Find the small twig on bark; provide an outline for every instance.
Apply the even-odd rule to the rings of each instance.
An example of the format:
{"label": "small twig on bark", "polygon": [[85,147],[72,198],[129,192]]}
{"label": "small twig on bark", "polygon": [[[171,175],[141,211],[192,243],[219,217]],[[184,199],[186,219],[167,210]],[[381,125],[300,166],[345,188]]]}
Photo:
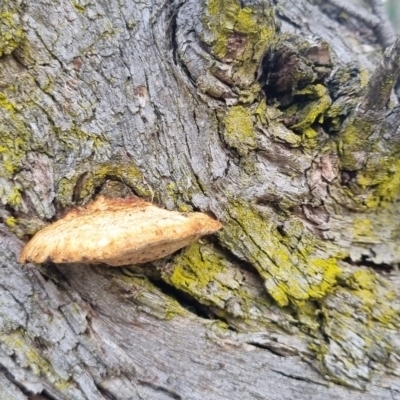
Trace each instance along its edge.
{"label": "small twig on bark", "polygon": [[380,62],[380,63],[372,75],[368,84],[367,92],[365,95],[360,107],[360,110],[365,112],[371,110],[376,111],[383,110],[386,106],[390,97],[391,92],[395,85],[400,74],[400,35],[399,35],[392,47],[386,49]]}
{"label": "small twig on bark", "polygon": [[385,11],[384,6],[381,0],[368,0],[372,11],[372,13],[365,10],[343,0],[327,0],[333,5],[366,24],[369,28],[373,29],[377,36],[380,44],[385,48],[393,44],[396,38],[394,30],[388,17]]}
{"label": "small twig on bark", "polygon": [[380,23],[380,19],[376,16],[365,10],[361,8],[357,7],[350,3],[343,0],[328,0],[331,4],[344,11],[348,14],[363,22],[368,26],[373,29]]}
{"label": "small twig on bark", "polygon": [[383,4],[382,0],[368,0],[374,15],[378,18],[380,22],[375,26],[375,31],[377,35],[382,46],[386,48],[394,43],[396,39],[396,36],[392,25],[388,17]]}

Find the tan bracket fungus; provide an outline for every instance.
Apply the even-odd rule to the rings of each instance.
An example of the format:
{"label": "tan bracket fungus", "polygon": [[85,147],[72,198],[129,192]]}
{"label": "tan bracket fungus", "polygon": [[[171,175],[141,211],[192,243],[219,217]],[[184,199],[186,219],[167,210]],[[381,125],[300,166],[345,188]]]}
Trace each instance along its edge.
{"label": "tan bracket fungus", "polygon": [[18,260],[22,263],[31,262],[40,263],[51,261],[55,263],[76,263],[80,262],[89,264],[104,263],[113,266],[142,263],[152,261],[168,255],[188,245],[204,235],[210,234],[218,230],[222,227],[221,223],[202,213],[192,213],[186,214],[175,211],[169,211],[155,206],[136,197],[130,198],[111,199],[99,196],[96,200],[85,207],[74,209],[61,219],[38,232],[24,248]]}

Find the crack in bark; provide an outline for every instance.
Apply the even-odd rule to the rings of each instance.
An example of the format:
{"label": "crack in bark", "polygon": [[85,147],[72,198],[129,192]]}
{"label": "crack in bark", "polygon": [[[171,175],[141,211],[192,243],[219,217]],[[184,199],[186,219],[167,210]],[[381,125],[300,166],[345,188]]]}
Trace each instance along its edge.
{"label": "crack in bark", "polygon": [[146,386],[152,389],[157,392],[161,392],[168,396],[172,399],[177,400],[182,400],[183,398],[176,392],[172,390],[157,384],[140,379],[139,378],[138,383],[144,386]]}
{"label": "crack in bark", "polygon": [[[228,213],[230,217],[242,230],[246,235],[261,252],[267,257],[270,262],[278,268],[280,267],[276,264],[274,262],[270,257],[268,253],[262,248],[259,245],[254,239],[251,234],[252,233],[247,232],[239,221],[231,215],[228,210]],[[271,275],[268,270],[265,270],[269,277],[274,280],[277,285],[280,283],[275,280],[274,276]],[[264,271],[264,269],[261,270]],[[246,244],[245,245],[247,248]],[[251,249],[246,249],[249,250]]]}
{"label": "crack in bark", "polygon": [[[25,304],[21,302],[15,297],[13,293],[2,284],[0,282],[0,289],[3,289],[3,291],[9,293],[9,294],[16,303],[20,306],[24,313],[26,318],[22,326],[21,324],[20,326],[26,328],[29,322],[29,314],[25,307]],[[29,299],[32,295],[28,295],[28,297],[27,302]]]}
{"label": "crack in bark", "polygon": [[279,374],[288,378],[300,381],[304,381],[310,383],[327,387],[330,385],[321,381],[317,381],[304,376],[296,375],[272,368],[269,368],[273,371]]}
{"label": "crack in bark", "polygon": [[[0,363],[0,371],[5,377],[7,379],[11,382],[26,396],[28,400],[32,398],[32,399],[43,400],[61,400],[58,396],[50,394],[50,391],[44,388],[38,393],[36,392],[34,393],[25,387],[5,366]],[[34,395],[34,398],[31,397]]]}
{"label": "crack in bark", "polygon": [[[343,262],[345,262],[351,265],[356,266],[364,266],[372,269],[380,273],[384,272],[386,273],[391,272],[395,270],[395,266],[385,263],[376,263],[373,261],[369,260],[367,255],[361,255],[361,260],[357,261],[353,261],[350,257],[343,259]],[[374,251],[371,249],[366,249],[370,251],[374,254]]]}

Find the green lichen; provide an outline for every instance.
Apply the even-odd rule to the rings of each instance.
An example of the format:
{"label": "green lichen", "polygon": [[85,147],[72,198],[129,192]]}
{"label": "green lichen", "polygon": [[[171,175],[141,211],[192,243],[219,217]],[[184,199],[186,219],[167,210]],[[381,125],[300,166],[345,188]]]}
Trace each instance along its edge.
{"label": "green lichen", "polygon": [[320,331],[321,324],[319,315],[320,313],[320,308],[317,302],[313,301],[305,301],[301,306],[296,308],[296,317],[298,321],[300,328],[302,332],[306,333],[312,337],[318,336]]}
{"label": "green lichen", "polygon": [[0,333],[0,342],[5,349],[17,359],[20,366],[30,369],[34,375],[43,377],[53,384],[59,391],[67,396],[73,398],[75,394],[76,387],[71,383],[61,378],[46,359],[41,356],[25,333],[21,329],[10,333]]}
{"label": "green lichen", "polygon": [[15,187],[14,188],[11,193],[10,192],[7,201],[8,204],[14,207],[16,207],[20,205],[22,201],[21,193],[19,189]]}
{"label": "green lichen", "polygon": [[5,224],[10,228],[12,228],[16,226],[17,222],[17,220],[13,217],[12,216],[5,219]]}
{"label": "green lichen", "polygon": [[72,4],[75,9],[80,13],[84,13],[85,11],[85,7],[77,1],[73,1]]}
{"label": "green lichen", "polygon": [[256,149],[256,140],[253,127],[253,121],[251,112],[249,109],[242,106],[233,106],[229,108],[223,121],[225,126],[223,133],[225,142],[231,147],[235,148],[242,155],[246,155],[251,150]]}
{"label": "green lichen", "polygon": [[278,141],[286,143],[292,147],[299,147],[302,141],[301,137],[285,127],[282,123],[270,123],[269,125],[269,129],[272,135],[276,141]]}
{"label": "green lichen", "polygon": [[20,44],[24,38],[24,34],[20,26],[19,16],[16,9],[6,7],[8,6],[6,1],[3,8],[8,10],[0,10],[0,56],[11,54]]}
{"label": "green lichen", "polygon": [[180,200],[180,191],[177,185],[173,182],[169,182],[165,187],[166,191],[168,197],[173,200],[176,205]]}
{"label": "green lichen", "polygon": [[378,164],[372,168],[368,163],[366,168],[357,174],[357,183],[364,189],[370,189],[365,198],[364,202],[367,207],[370,208],[384,207],[394,202],[398,198],[400,191],[400,162],[397,157],[385,157],[383,156],[374,164]]}
{"label": "green lichen", "polygon": [[165,294],[158,288],[145,276],[141,275],[140,270],[136,274],[134,269],[123,268],[123,275],[117,270],[113,269],[106,272],[107,277],[114,290],[119,291],[125,300],[133,302],[139,310],[152,315],[157,318],[164,320],[170,320],[176,317],[183,317],[188,318],[190,313],[175,300]]}
{"label": "green lichen", "polygon": [[384,207],[391,203],[399,196],[400,190],[400,163],[398,156],[400,150],[398,144],[385,144],[387,148],[383,148],[382,138],[380,136],[373,138],[371,136],[376,128],[376,123],[371,119],[355,117],[349,122],[340,134],[340,138],[338,144],[338,150],[340,158],[341,168],[347,170],[354,171],[356,174],[355,182],[357,186],[352,188],[354,193],[357,197],[359,202],[369,208],[373,208]]}
{"label": "green lichen", "polygon": [[[163,268],[161,272],[164,281],[194,298],[200,303],[212,307],[213,312],[232,326],[238,329],[253,330],[257,331],[264,329],[277,330],[277,326],[286,331],[294,332],[290,324],[291,317],[285,315],[277,318],[269,318],[271,308],[275,307],[272,299],[264,295],[265,290],[258,277],[249,272],[246,276],[238,265],[231,262],[227,259],[226,254],[209,243],[202,241],[190,245],[174,258],[167,268]],[[279,315],[281,311],[276,309],[275,316]]]}
{"label": "green lichen", "polygon": [[23,166],[24,159],[31,146],[30,141],[31,137],[30,132],[25,125],[24,120],[17,103],[9,98],[4,92],[0,92],[0,176],[7,180],[7,184],[3,185],[0,191],[0,197],[3,204],[7,204],[17,210],[22,203],[21,190],[21,186],[14,179]]}
{"label": "green lichen", "polygon": [[[261,87],[259,83],[257,82],[256,82],[248,88],[239,90],[238,91],[239,96],[238,97],[238,102],[241,104],[252,104],[256,102],[256,101],[260,96],[261,91]],[[260,104],[264,103],[265,105],[265,100],[264,102],[260,102]]]}
{"label": "green lichen", "polygon": [[355,200],[364,207],[371,208],[385,207],[394,202],[400,192],[400,164],[398,155],[400,151],[399,144],[382,138],[385,129],[376,113],[372,109],[365,112],[355,110],[355,105],[360,101],[359,97],[364,94],[368,81],[368,74],[364,71],[354,67],[342,70],[335,75],[332,90],[341,96],[336,101],[336,108],[343,108],[342,112],[336,109],[336,115],[348,115],[342,126],[338,136],[338,151],[341,170],[352,171],[355,177],[350,185],[351,193]]}
{"label": "green lichen", "polygon": [[293,147],[299,147],[302,141],[300,136],[296,134],[291,130],[285,127],[279,119],[283,113],[278,108],[272,107],[267,107],[265,101],[260,101],[260,102],[255,111],[255,115],[257,116],[258,122],[262,126],[268,126],[268,130],[274,139],[274,140],[279,142],[283,142]]}
{"label": "green lichen", "polygon": [[274,12],[272,6],[263,12],[258,13],[250,7],[241,7],[239,0],[209,0],[206,5],[205,12],[202,19],[203,25],[205,30],[210,31],[202,38],[210,46],[213,54],[222,61],[227,61],[231,62],[235,65],[233,77],[236,82],[240,85],[246,86],[250,84],[254,81],[254,74],[262,57],[268,48],[274,42],[275,31]]}
{"label": "green lichen", "polygon": [[21,168],[23,159],[29,147],[29,140],[30,136],[24,124],[20,115],[17,110],[17,105],[8,98],[5,93],[0,93],[0,135],[1,139],[0,148],[0,176],[8,178],[12,178],[17,171]]}
{"label": "green lichen", "polygon": [[329,96],[327,88],[320,84],[315,85],[310,85],[305,89],[295,92],[295,96],[304,96],[312,98],[317,98],[317,101],[312,102],[307,104],[304,108],[301,109],[299,117],[300,121],[291,127],[294,129],[302,130],[311,126],[316,122],[320,124],[323,123],[323,116],[324,114],[331,104],[331,100]]}
{"label": "green lichen", "polygon": [[269,221],[251,205],[242,201],[234,201],[229,206],[228,211],[230,218],[224,223],[225,228],[220,234],[221,240],[234,253],[253,264],[265,281],[266,290],[280,306],[285,306],[290,303],[300,306],[307,300],[320,299],[327,295],[332,289],[336,283],[336,277],[340,272],[337,261],[345,255],[335,247],[315,237],[305,229],[302,223],[294,218],[290,222],[286,221],[284,230],[278,227],[277,222]]}
{"label": "green lichen", "polygon": [[[90,141],[92,148],[96,151],[100,149],[100,148],[108,145],[108,142],[104,138],[100,136],[79,128],[73,123],[72,123],[69,128],[63,130],[57,127],[53,127],[54,136],[56,137],[66,151],[76,151],[78,147],[79,149],[83,144],[87,145]],[[51,110],[46,110],[49,112]]]}
{"label": "green lichen", "polygon": [[192,207],[189,206],[183,203],[182,203],[178,205],[178,209],[180,212],[184,212],[185,213],[193,211]]}
{"label": "green lichen", "polygon": [[188,311],[187,311],[176,301],[171,299],[170,302],[166,304],[165,310],[164,319],[169,320],[171,320],[177,317],[188,317]]}
{"label": "green lichen", "polygon": [[303,89],[297,91],[293,94],[300,100],[288,108],[284,114],[288,117],[296,116],[297,122],[290,127],[295,131],[302,133],[303,138],[302,142],[304,147],[312,148],[316,147],[318,133],[314,127],[315,124],[321,125],[324,121],[324,115],[329,108],[332,102],[326,87],[320,84],[310,85]]}
{"label": "green lichen", "polygon": [[400,349],[396,342],[395,338],[400,327],[400,307],[394,290],[390,283],[369,269],[359,269],[354,272],[346,272],[340,278],[341,284],[335,288],[334,292],[325,298],[321,303],[323,319],[321,328],[325,339],[312,347],[322,362],[322,371],[337,382],[362,389],[364,388],[363,382],[369,380],[373,370],[369,360],[382,365],[390,371],[391,366],[390,359],[391,355],[400,354]]}
{"label": "green lichen", "polygon": [[[172,181],[166,183],[162,190],[160,189],[156,195],[161,203],[165,204],[169,204],[173,203],[175,208],[177,208],[183,212],[188,212],[193,211],[191,203],[192,196],[197,193],[207,191],[207,184],[202,182],[202,179],[199,177],[193,181],[192,177],[187,174],[176,182]],[[189,180],[191,183],[188,187],[187,183]]]}
{"label": "green lichen", "polygon": [[366,238],[368,239],[373,237],[373,225],[371,220],[367,218],[357,218],[354,220],[353,227],[353,232],[354,240],[357,241],[362,240],[363,242]]}
{"label": "green lichen", "polygon": [[338,152],[340,156],[341,166],[344,169],[352,171],[360,170],[363,167],[364,159],[360,160],[359,154],[362,152],[371,152],[373,145],[368,139],[374,128],[374,121],[365,119],[353,118],[351,121],[347,122],[343,130],[341,131],[338,144]]}
{"label": "green lichen", "polygon": [[220,258],[215,254],[208,252],[207,257],[203,257],[202,248],[198,243],[194,243],[186,248],[182,254],[174,260],[173,274],[168,278],[169,282],[175,287],[188,292],[196,292],[200,289],[203,290],[203,289],[207,290],[207,286],[211,290],[217,274],[223,273],[225,268],[221,262]]}
{"label": "green lichen", "polygon": [[358,65],[351,63],[339,68],[329,80],[329,88],[331,95],[335,100],[334,102],[327,112],[326,117],[329,121],[329,128],[330,132],[337,133],[342,129],[342,125],[345,118],[353,112],[359,102],[360,97],[365,93],[368,81],[368,73],[366,70],[360,69]]}
{"label": "green lichen", "polygon": [[68,205],[73,203],[73,196],[75,202],[81,202],[93,195],[94,192],[104,184],[107,179],[113,179],[122,182],[134,190],[135,193],[144,198],[151,199],[154,194],[149,185],[144,182],[142,174],[134,164],[116,162],[112,162],[91,165],[88,169],[82,167],[72,178],[62,178],[58,184],[57,195],[57,199],[63,206]]}
{"label": "green lichen", "polygon": [[260,101],[254,111],[254,115],[256,116],[259,123],[263,125],[268,124],[270,121],[269,115],[268,110],[269,112],[265,99],[264,99]]}

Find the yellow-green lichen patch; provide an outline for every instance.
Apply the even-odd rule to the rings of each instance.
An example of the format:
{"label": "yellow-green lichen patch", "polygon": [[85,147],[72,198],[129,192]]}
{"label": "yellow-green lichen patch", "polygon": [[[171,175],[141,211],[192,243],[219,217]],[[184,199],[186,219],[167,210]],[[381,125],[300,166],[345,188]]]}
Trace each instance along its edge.
{"label": "yellow-green lichen patch", "polygon": [[370,166],[368,162],[365,169],[357,174],[357,183],[364,189],[369,189],[365,197],[364,203],[369,208],[375,208],[385,206],[394,201],[400,195],[400,162],[397,157],[387,157],[383,156],[373,164],[376,164]]}
{"label": "yellow-green lichen patch", "polygon": [[224,272],[226,267],[223,263],[221,257],[206,247],[201,246],[199,243],[194,243],[183,250],[182,254],[175,259],[170,273],[165,273],[163,277],[170,284],[179,289],[201,298],[210,300],[214,303],[223,307],[223,299],[219,298],[221,290],[217,287],[221,285],[216,280],[217,275]]}
{"label": "yellow-green lichen patch", "polygon": [[[209,243],[203,242],[193,244],[182,251],[167,268],[162,267],[161,274],[164,281],[194,298],[201,304],[211,306],[214,313],[237,329],[252,330],[259,331],[266,328],[276,330],[278,326],[288,332],[294,329],[290,326],[291,316],[283,315],[284,311],[277,309],[272,300],[265,295],[265,288],[256,273],[243,271],[240,266],[229,261],[224,253]],[[274,309],[274,317],[271,319],[271,309]]]}
{"label": "yellow-green lichen patch", "polygon": [[17,107],[15,103],[8,99],[5,93],[0,93],[0,135],[1,139],[0,146],[0,176],[7,178],[12,178],[17,171],[21,168],[21,163],[29,147],[29,142],[30,136],[23,122],[21,117],[17,111]]}
{"label": "yellow-green lichen patch", "polygon": [[[260,99],[261,88],[260,83],[256,82],[249,87],[244,89],[239,89],[238,92],[239,96],[237,101],[241,104],[252,104],[256,102],[259,97]],[[264,108],[266,108],[265,100],[260,102],[258,107],[263,107],[263,103],[264,104]]]}
{"label": "yellow-green lichen patch", "polygon": [[0,342],[9,350],[15,353],[20,359],[21,365],[24,367],[29,367],[36,376],[42,373],[45,375],[50,372],[50,367],[47,361],[45,361],[35,349],[33,346],[29,346],[28,340],[24,335],[22,331],[17,331],[10,333],[0,333]]}
{"label": "yellow-green lichen patch", "polygon": [[246,155],[251,150],[256,149],[256,140],[254,132],[252,114],[250,110],[242,106],[233,106],[229,108],[223,121],[225,126],[224,128],[223,134],[225,142],[231,147],[235,148],[241,155]]}
{"label": "yellow-green lichen patch", "polygon": [[345,256],[334,246],[325,242],[309,233],[301,222],[294,218],[279,226],[276,222],[268,221],[266,217],[256,210],[252,205],[242,201],[234,201],[229,206],[227,210],[229,217],[224,221],[224,230],[219,233],[220,239],[233,253],[254,265],[260,274],[265,280],[265,285],[268,292],[280,306],[285,306],[290,303],[300,306],[305,300],[321,299],[329,293],[336,283],[336,277],[340,271],[337,263],[338,259]]}
{"label": "yellow-green lichen patch", "polygon": [[374,234],[373,229],[373,224],[371,220],[372,219],[364,218],[357,218],[354,220],[353,227],[353,233],[354,241],[360,241],[364,242],[369,239],[373,238]]}
{"label": "yellow-green lichen patch", "polygon": [[20,25],[20,19],[16,9],[7,6],[8,2],[4,2],[3,6],[0,9],[0,56],[11,54],[19,45],[22,41],[24,37],[24,33],[23,32]]}
{"label": "yellow-green lichen patch", "polygon": [[21,190],[21,186],[13,179],[17,173],[21,170],[24,159],[30,148],[30,133],[23,121],[23,119],[18,110],[17,104],[13,101],[9,99],[5,93],[0,92],[0,177],[5,180],[0,188],[0,200],[3,204],[7,204],[17,210],[22,203]]}
{"label": "yellow-green lichen patch", "polygon": [[285,127],[282,123],[277,123],[273,122],[269,124],[269,130],[275,141],[279,142],[283,142],[287,144],[292,147],[299,147],[302,142],[302,138],[291,130]]}
{"label": "yellow-green lichen patch", "polygon": [[[337,101],[344,110],[343,115],[350,114],[345,121],[338,137],[338,151],[340,158],[341,169],[354,172],[355,178],[351,187],[355,200],[365,207],[374,208],[385,206],[394,201],[399,196],[400,182],[400,166],[399,157],[400,149],[397,142],[382,138],[385,134],[385,126],[378,115],[371,110],[364,112],[360,109],[355,110],[355,99],[364,94],[368,81],[368,74],[352,66],[336,73],[337,79],[335,85],[341,96]],[[354,74],[357,70],[358,74]]]}
{"label": "yellow-green lichen patch", "polygon": [[198,185],[202,185],[201,180],[192,181],[192,183],[190,190],[186,187],[186,183],[181,181],[181,183],[169,182],[165,185],[165,191],[159,194],[162,203],[166,204],[172,202],[179,211],[184,212],[189,212],[194,211],[192,207],[189,203],[192,196],[193,192],[197,193],[203,189]]}
{"label": "yellow-green lichen patch", "polygon": [[320,309],[317,302],[311,301],[305,301],[301,306],[296,308],[296,317],[301,331],[306,333],[312,337],[314,336],[318,337],[320,330],[320,319],[319,315],[320,313]]}
{"label": "yellow-green lichen patch", "polygon": [[189,314],[189,312],[185,309],[176,301],[172,299],[167,299],[170,301],[166,304],[165,308],[164,319],[169,320],[173,319],[177,317],[183,317],[187,318]]}
{"label": "yellow-green lichen patch", "polygon": [[296,104],[288,108],[284,114],[288,117],[296,117],[297,122],[290,128],[303,134],[303,146],[310,148],[314,148],[317,144],[317,132],[313,127],[313,125],[323,123],[324,114],[327,112],[332,102],[326,87],[320,84],[315,85],[309,85],[304,89],[296,91],[294,95],[303,101],[299,100]]}
{"label": "yellow-green lichen patch", "polygon": [[5,222],[6,225],[10,228],[12,228],[16,226],[17,222],[17,221],[14,217],[10,216],[11,217],[6,218],[4,222]]}
{"label": "yellow-green lichen patch", "polygon": [[101,273],[105,273],[109,281],[111,286],[110,290],[115,291],[126,300],[135,304],[137,309],[152,315],[158,319],[169,320],[178,317],[183,317],[188,318],[190,315],[189,311],[182,307],[176,300],[165,294],[158,288],[145,276],[141,275],[140,268],[136,274],[134,269],[123,268],[123,275],[117,269],[107,269],[107,271],[101,271]]}
{"label": "yellow-green lichen patch", "polygon": [[34,375],[43,377],[61,392],[69,398],[74,398],[76,387],[71,383],[61,378],[53,368],[51,364],[39,353],[27,335],[25,335],[23,331],[18,330],[10,333],[0,333],[0,343],[5,350],[15,358],[20,366],[30,369]]}
{"label": "yellow-green lichen patch", "polygon": [[84,13],[85,12],[85,8],[82,4],[81,5],[79,1],[72,1],[72,4],[75,9],[76,10],[80,13]]}
{"label": "yellow-green lichen patch", "polygon": [[284,114],[279,109],[271,106],[267,107],[265,100],[261,100],[256,108],[254,113],[257,118],[257,122],[262,126],[268,126],[268,130],[276,142],[283,142],[293,147],[298,147],[301,143],[301,137],[293,132],[293,131],[287,128],[278,119]]}
{"label": "yellow-green lichen patch", "polygon": [[342,169],[353,171],[359,170],[365,166],[366,161],[365,154],[367,153],[371,153],[373,149],[373,142],[368,139],[374,128],[374,121],[370,121],[357,118],[353,118],[351,121],[347,121],[344,129],[340,132],[338,146],[338,152],[340,156],[341,165]]}
{"label": "yellow-green lichen patch", "polygon": [[[77,152],[81,147],[85,146],[86,149],[89,148],[94,152],[98,152],[101,148],[105,148],[108,144],[107,140],[99,135],[94,134],[88,131],[80,129],[73,122],[68,129],[63,130],[57,127],[53,127],[54,135],[61,144],[63,148],[67,151],[72,151]],[[48,108],[47,112],[52,112]]]}
{"label": "yellow-green lichen patch", "polygon": [[322,328],[325,340],[313,347],[322,361],[323,371],[335,381],[363,389],[362,382],[366,382],[374,371],[374,365],[379,369],[385,368],[388,372],[392,370],[390,360],[393,355],[400,356],[400,348],[396,343],[396,338],[400,325],[400,305],[391,284],[371,270],[360,269],[352,273],[348,272],[341,276],[341,285],[337,287],[333,293],[321,301],[323,319]]}
{"label": "yellow-green lichen patch", "polygon": [[326,113],[326,117],[329,121],[329,130],[336,133],[340,131],[345,118],[353,112],[359,102],[360,97],[365,91],[368,80],[368,73],[364,70],[360,71],[345,67],[344,69],[339,69],[334,75],[330,81],[331,96],[336,99]]}
{"label": "yellow-green lichen patch", "polygon": [[383,143],[381,137],[371,138],[370,136],[376,128],[373,120],[364,120],[360,118],[355,118],[349,122],[341,133],[338,145],[341,167],[343,169],[357,172],[355,180],[356,187],[351,188],[357,197],[358,201],[368,208],[375,208],[385,206],[394,201],[400,195],[400,163],[398,156],[400,150],[398,145],[394,143]]}
{"label": "yellow-green lichen patch", "polygon": [[113,162],[109,163],[94,164],[87,168],[83,167],[71,178],[62,178],[58,185],[57,195],[57,199],[63,206],[68,205],[73,203],[73,197],[76,202],[80,202],[89,197],[106,182],[107,179],[120,181],[133,189],[135,193],[144,198],[151,198],[154,194],[149,185],[145,183],[141,173],[135,165],[126,163]]}
{"label": "yellow-green lichen patch", "polygon": [[22,200],[21,194],[20,190],[16,187],[14,187],[12,191],[8,194],[7,203],[8,204],[15,208],[19,206],[21,204]]}
{"label": "yellow-green lichen patch", "polygon": [[203,26],[207,33],[203,39],[211,48],[213,54],[222,61],[232,63],[236,66],[233,76],[236,83],[240,86],[246,86],[250,84],[254,81],[254,74],[265,52],[274,40],[275,30],[274,12],[272,6],[263,12],[247,7],[242,8],[238,0],[208,0],[202,20]]}

